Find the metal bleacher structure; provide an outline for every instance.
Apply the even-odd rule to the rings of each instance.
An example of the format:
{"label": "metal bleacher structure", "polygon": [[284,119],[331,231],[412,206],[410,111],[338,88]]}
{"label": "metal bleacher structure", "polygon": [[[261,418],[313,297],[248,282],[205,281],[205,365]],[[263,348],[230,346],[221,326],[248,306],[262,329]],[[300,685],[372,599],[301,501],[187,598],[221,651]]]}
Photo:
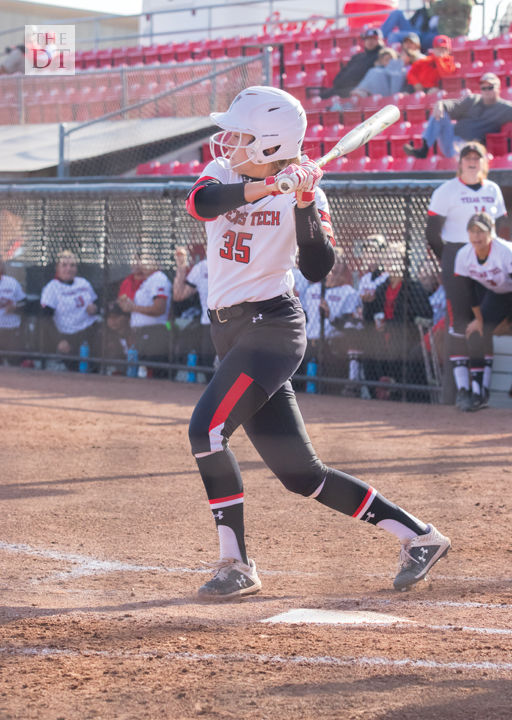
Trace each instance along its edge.
{"label": "metal bleacher structure", "polygon": [[[143,156],[133,153],[134,167],[112,164],[112,172],[100,167],[103,174],[135,173],[142,176],[161,175],[196,175],[210,159],[208,143],[197,138],[209,134],[208,114],[215,109],[225,109],[236,92],[232,70],[250,62],[251,58],[261,58],[260,64],[242,78],[251,83],[266,82],[285,89],[300,99],[308,113],[308,128],[303,149],[312,157],[319,156],[343,134],[384,104],[395,103],[402,112],[401,121],[351,155],[330,164],[325,171],[332,173],[442,172],[455,170],[455,160],[446,158],[436,152],[423,160],[404,155],[403,145],[412,138],[417,143],[437,98],[456,98],[478,89],[479,78],[486,71],[496,72],[502,79],[502,97],[512,100],[512,36],[508,34],[471,40],[461,37],[453,39],[454,55],[459,68],[455,75],[442,81],[438,93],[397,94],[391,97],[373,96],[357,100],[352,110],[331,110],[332,100],[321,100],[317,88],[331,85],[341,65],[360,49],[360,28],[336,26],[334,20],[326,19],[322,27],[299,24],[293,29],[277,29],[252,35],[123,47],[98,48],[76,51],[76,76],[54,77],[0,77],[0,125],[37,126],[54,123],[66,123],[70,134],[84,124],[94,125],[98,119],[126,120],[201,117],[205,120],[192,139],[195,143],[192,159],[180,157],[165,162],[158,158],[174,146],[155,143]],[[491,170],[512,169],[512,122],[499,133],[489,134],[486,142],[491,158]]]}

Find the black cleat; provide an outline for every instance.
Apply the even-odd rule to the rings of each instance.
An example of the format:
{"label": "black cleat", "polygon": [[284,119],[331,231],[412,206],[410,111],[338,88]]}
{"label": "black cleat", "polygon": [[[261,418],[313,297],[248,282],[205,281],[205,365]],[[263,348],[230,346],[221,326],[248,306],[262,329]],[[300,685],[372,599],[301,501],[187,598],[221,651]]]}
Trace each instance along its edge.
{"label": "black cleat", "polygon": [[449,538],[442,535],[433,525],[428,525],[426,534],[416,536],[403,545],[400,552],[399,571],[394,580],[394,589],[399,590],[405,590],[426,576],[431,567],[448,552],[451,546],[451,542]]}

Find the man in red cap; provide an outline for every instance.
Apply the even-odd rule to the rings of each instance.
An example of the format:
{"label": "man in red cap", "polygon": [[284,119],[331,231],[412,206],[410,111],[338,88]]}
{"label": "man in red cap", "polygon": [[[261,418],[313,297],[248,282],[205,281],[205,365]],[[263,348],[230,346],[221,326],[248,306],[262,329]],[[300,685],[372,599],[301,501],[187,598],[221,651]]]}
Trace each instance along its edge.
{"label": "man in red cap", "polygon": [[431,92],[439,88],[439,82],[441,78],[454,74],[456,71],[456,66],[452,55],[451,54],[452,46],[451,39],[447,36],[443,35],[439,35],[434,38],[433,47],[427,57],[416,60],[411,66],[407,74],[407,83],[413,87],[414,91],[422,91]]}
{"label": "man in red cap", "polygon": [[[472,94],[461,99],[454,100],[446,99],[436,102],[426,127],[422,134],[423,144],[421,148],[415,148],[412,142],[405,144],[404,149],[407,154],[421,158],[426,157],[430,148],[437,141],[442,153],[447,157],[452,157],[457,154],[458,147],[468,141],[477,140],[485,145],[486,134],[500,132],[502,125],[508,122],[512,122],[512,103],[504,100],[500,97],[500,78],[492,72],[486,72],[480,79],[480,94]],[[452,120],[457,121],[453,125]]]}

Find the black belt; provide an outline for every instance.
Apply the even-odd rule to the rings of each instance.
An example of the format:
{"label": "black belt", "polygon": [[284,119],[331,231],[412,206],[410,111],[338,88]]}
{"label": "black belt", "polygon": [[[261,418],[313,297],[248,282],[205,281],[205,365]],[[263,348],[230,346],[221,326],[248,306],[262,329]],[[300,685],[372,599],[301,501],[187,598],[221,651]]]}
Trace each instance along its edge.
{"label": "black belt", "polygon": [[207,313],[211,322],[216,322],[222,324],[232,319],[240,317],[246,314],[262,312],[271,308],[277,303],[292,296],[289,292],[267,300],[254,302],[246,302],[231,306],[214,309],[208,309]]}

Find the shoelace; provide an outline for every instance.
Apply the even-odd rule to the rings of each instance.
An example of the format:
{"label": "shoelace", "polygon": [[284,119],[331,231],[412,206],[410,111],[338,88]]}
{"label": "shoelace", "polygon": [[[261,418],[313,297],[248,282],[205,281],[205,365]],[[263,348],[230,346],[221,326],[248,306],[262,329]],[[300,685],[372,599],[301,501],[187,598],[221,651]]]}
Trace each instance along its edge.
{"label": "shoelace", "polygon": [[414,558],[408,551],[406,546],[402,544],[399,559],[399,570],[403,569],[409,565],[413,562],[420,565],[419,561]]}
{"label": "shoelace", "polygon": [[234,568],[240,562],[233,558],[224,558],[214,562],[201,561],[201,564],[215,571],[214,578],[218,576],[221,572],[233,567]]}

